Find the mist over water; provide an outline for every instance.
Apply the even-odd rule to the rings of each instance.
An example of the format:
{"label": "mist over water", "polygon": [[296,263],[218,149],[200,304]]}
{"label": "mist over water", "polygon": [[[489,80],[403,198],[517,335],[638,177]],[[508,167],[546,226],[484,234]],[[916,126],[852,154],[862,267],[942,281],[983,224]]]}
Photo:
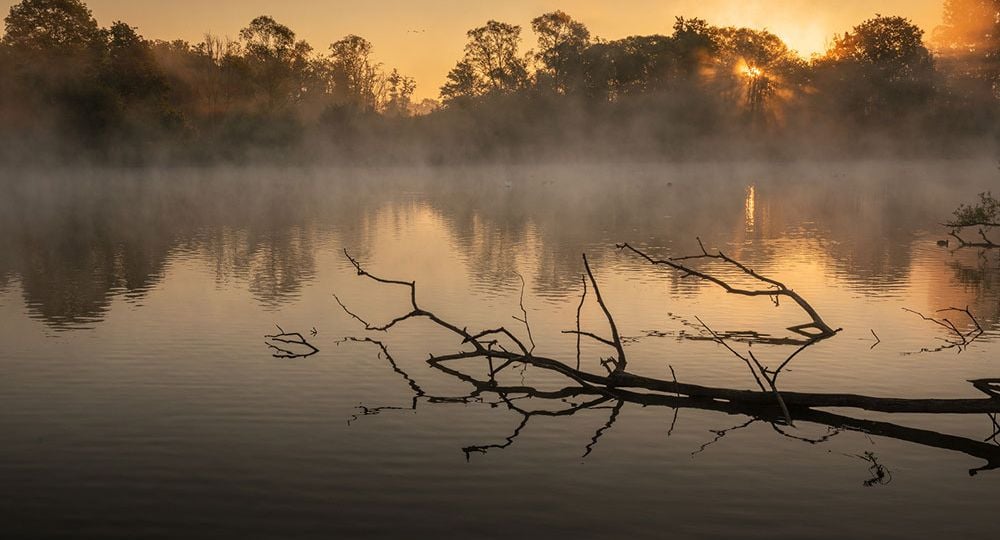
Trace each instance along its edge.
{"label": "mist over water", "polygon": [[[575,338],[560,332],[575,327],[585,252],[625,338],[631,371],[656,378],[740,389],[755,387],[744,365],[697,327],[696,315],[721,332],[782,336],[803,317],[790,303],[726,295],[718,288],[651,267],[613,248],[624,240],[660,256],[698,253],[697,238],[802,293],[842,333],[805,351],[779,380],[782,392],[836,392],[910,398],[977,398],[968,380],[993,377],[1000,324],[999,262],[995,251],[938,246],[949,230],[939,226],[958,204],[996,184],[996,165],[989,159],[956,161],[557,165],[348,168],[95,169],[5,173],[0,257],[1,431],[0,468],[7,495],[0,511],[14,536],[97,535],[105,537],[250,535],[271,537],[480,535],[661,537],[666,530],[688,537],[774,536],[816,538],[933,535],[984,536],[997,471],[968,475],[984,461],[962,452],[805,421],[780,428],[812,443],[779,435],[771,425],[740,414],[684,408],[610,404],[568,416],[532,417],[506,447],[462,453],[472,445],[504,445],[523,419],[489,394],[459,402],[419,398],[374,346],[337,342],[341,337],[372,335],[386,343],[397,366],[429,396],[467,396],[470,385],[426,365],[428,354],[451,353],[459,344],[426,321],[410,321],[386,334],[370,333],[337,306],[332,293],[369,320],[386,321],[406,310],[406,291],[360,279],[341,251],[346,248],[377,276],[416,281],[421,306],[475,329],[506,325],[520,336],[520,274],[537,353],[575,363]],[[901,415],[843,409],[833,412],[981,441],[994,431],[987,415]],[[948,332],[901,308],[930,313],[947,306],[969,307],[986,332],[962,352],[919,353],[943,342]],[[304,360],[275,359],[262,340],[276,325],[305,335],[321,352]],[[532,366],[505,376],[513,383],[558,389],[564,382]],[[761,362],[772,366],[788,354],[785,346],[760,343],[752,347]],[[584,343],[584,366],[597,373],[605,348]],[[583,326],[605,332],[597,306],[583,309]],[[538,397],[513,403],[552,408]]]}
{"label": "mist over water", "polygon": [[101,26],[83,0],[22,0],[9,6],[0,45],[0,536],[15,538],[539,538],[916,538],[992,538],[1000,464],[1000,200],[1000,0],[943,0],[941,27],[923,29],[901,15],[877,14],[833,35],[825,52],[804,58],[768,29],[729,26],[679,13],[651,34],[604,40],[565,11],[533,14],[529,26],[489,19],[469,29],[434,100],[420,82],[381,61],[381,46],[353,33],[312,44],[264,12],[231,36],[207,34],[200,42],[148,39],[125,20]]}

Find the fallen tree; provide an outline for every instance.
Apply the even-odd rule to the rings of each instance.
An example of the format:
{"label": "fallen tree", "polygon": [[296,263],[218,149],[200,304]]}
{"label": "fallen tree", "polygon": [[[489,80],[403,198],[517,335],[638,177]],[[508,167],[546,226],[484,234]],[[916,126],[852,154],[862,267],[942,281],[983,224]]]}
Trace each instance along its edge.
{"label": "fallen tree", "polygon": [[[414,319],[424,319],[453,335],[464,350],[451,354],[431,355],[427,362],[433,368],[474,386],[470,395],[448,397],[427,395],[416,381],[399,368],[383,342],[369,337],[345,340],[374,343],[414,390],[413,409],[421,398],[435,403],[480,401],[485,394],[496,395],[501,403],[525,418],[505,444],[467,447],[466,454],[510,446],[532,416],[567,416],[586,409],[611,408],[611,420],[596,433],[587,453],[616,419],[624,403],[680,408],[695,408],[751,417],[747,425],[757,421],[769,422],[781,435],[816,443],[786,432],[783,427],[801,421],[824,425],[837,430],[851,430],[908,441],[922,445],[962,452],[986,460],[986,465],[970,470],[971,474],[1000,467],[1000,446],[955,436],[878,421],[854,418],[816,409],[827,408],[849,408],[886,413],[949,414],[988,414],[996,426],[996,413],[1000,412],[1000,378],[969,381],[987,397],[958,399],[877,397],[845,393],[813,393],[780,391],[777,386],[778,374],[802,351],[821,340],[835,336],[840,331],[833,329],[803,297],[776,280],[762,276],[720,252],[712,256],[703,246],[701,255],[671,259],[655,259],[625,243],[617,247],[640,256],[654,265],[663,266],[715,284],[734,294],[791,298],[813,321],[788,328],[806,339],[775,371],[765,368],[750,351],[744,356],[705,324],[710,336],[746,363],[759,389],[749,390],[698,385],[643,376],[629,372],[627,354],[615,319],[605,302],[586,255],[582,256],[585,273],[581,308],[591,289],[609,327],[606,337],[580,328],[580,313],[578,309],[576,329],[565,332],[577,335],[576,367],[562,361],[535,354],[526,312],[520,320],[528,331],[529,345],[504,326],[476,331],[441,318],[418,303],[416,282],[387,279],[371,274],[345,250],[345,254],[359,276],[386,285],[406,287],[412,309],[383,324],[373,324],[352,311],[335,295],[338,305],[368,331],[386,333],[398,325]],[[502,385],[496,377],[514,366],[528,366],[563,376],[571,385],[555,390],[541,390],[528,385]],[[763,285],[760,289],[740,289],[711,274],[687,265],[687,260],[714,259],[735,267]],[[599,361],[605,373],[593,373],[582,368],[580,338],[587,337],[611,349],[612,355]],[[549,400],[585,399],[582,403],[555,410],[527,410],[520,407],[512,396]],[[485,378],[466,373],[458,363],[464,360],[481,360],[487,369]],[[377,414],[387,408],[364,408],[361,414]]]}

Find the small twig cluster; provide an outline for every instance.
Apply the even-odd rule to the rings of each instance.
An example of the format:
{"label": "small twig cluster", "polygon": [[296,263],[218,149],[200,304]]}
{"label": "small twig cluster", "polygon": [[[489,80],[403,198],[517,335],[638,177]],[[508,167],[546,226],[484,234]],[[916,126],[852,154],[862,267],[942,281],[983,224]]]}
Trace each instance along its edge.
{"label": "small twig cluster", "polygon": [[925,353],[931,353],[954,349],[959,353],[963,352],[970,345],[985,333],[983,328],[968,307],[964,308],[949,307],[934,312],[939,314],[953,312],[963,314],[971,321],[972,327],[969,331],[961,331],[954,322],[947,318],[938,318],[930,317],[909,308],[901,308],[907,312],[917,315],[926,321],[931,322],[946,329],[950,338],[940,338],[945,344],[935,348],[923,348],[918,352]]}
{"label": "small twig cluster", "polygon": [[265,336],[265,343],[273,352],[272,356],[276,358],[296,359],[309,357],[318,353],[319,349],[314,346],[305,339],[300,333],[294,332],[285,332],[280,326],[276,325],[278,329],[279,334]]}

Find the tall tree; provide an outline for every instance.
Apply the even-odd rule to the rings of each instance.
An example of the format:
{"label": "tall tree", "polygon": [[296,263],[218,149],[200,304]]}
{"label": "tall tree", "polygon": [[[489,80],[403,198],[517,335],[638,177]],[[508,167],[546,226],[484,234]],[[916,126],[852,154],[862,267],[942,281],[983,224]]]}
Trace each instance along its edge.
{"label": "tall tree", "polygon": [[697,77],[706,67],[719,50],[719,42],[718,29],[708,24],[704,19],[677,17],[673,28],[674,32],[672,36],[674,53],[679,70],[683,76],[689,79]]}
{"label": "tall tree", "polygon": [[923,31],[907,19],[900,17],[877,16],[862,23],[835,40],[830,50],[815,66],[830,98],[841,103],[848,110],[865,117],[887,118],[904,111],[924,106],[933,94],[935,73],[933,58],[923,41]]}
{"label": "tall tree", "polygon": [[463,59],[447,74],[446,81],[440,90],[441,99],[446,104],[463,103],[483,93],[483,84],[472,63]]}
{"label": "tall tree", "polygon": [[5,33],[3,40],[11,55],[11,70],[2,75],[16,80],[19,107],[34,112],[32,129],[49,129],[55,132],[72,133],[86,144],[99,144],[98,139],[115,120],[117,107],[112,93],[102,86],[97,76],[106,50],[107,34],[100,29],[87,6],[81,0],[23,0],[11,8],[5,20]]}
{"label": "tall tree", "polygon": [[946,0],[944,6],[944,24],[934,31],[934,42],[953,73],[958,73],[967,81],[973,82],[972,86],[979,92],[984,92],[996,99],[1000,99],[1000,0]]}
{"label": "tall tree", "polygon": [[449,102],[465,97],[474,97],[493,93],[506,94],[525,88],[528,81],[527,61],[519,52],[521,41],[521,26],[490,20],[483,26],[468,31],[464,57],[449,74],[447,82],[441,89],[443,101]]}
{"label": "tall tree", "polygon": [[49,54],[56,53],[65,53],[85,49],[101,37],[101,32],[89,8],[80,0],[23,0],[11,8],[5,20],[5,33],[3,41],[21,53],[32,52]]}
{"label": "tall tree", "polygon": [[934,41],[940,47],[957,51],[987,55],[1000,53],[1000,0],[945,0],[943,18],[944,24],[934,31]]}
{"label": "tall tree", "polygon": [[304,41],[296,41],[296,34],[288,27],[267,16],[261,16],[252,20],[249,25],[241,30],[239,35],[243,48],[251,83],[262,91],[267,105],[271,110],[302,99],[303,80],[306,76],[312,47]]}
{"label": "tall tree", "polygon": [[590,43],[590,32],[584,24],[576,21],[563,11],[555,11],[537,17],[530,22],[537,37],[539,49],[534,58],[544,67],[539,72],[539,76],[544,75],[550,80],[552,89],[560,93],[566,93],[571,86],[576,86],[582,76],[582,65],[583,53]]}
{"label": "tall tree", "polygon": [[251,21],[248,26],[240,30],[239,36],[243,43],[247,54],[263,60],[276,59],[286,59],[292,54],[295,44],[295,33],[288,27],[279,23],[270,16],[259,16]]}
{"label": "tall tree", "polygon": [[728,27],[718,30],[718,58],[724,64],[729,75],[735,75],[737,87],[741,89],[746,108],[752,119],[759,120],[779,112],[775,110],[777,98],[790,99],[800,91],[806,80],[806,63],[777,36],[765,30]]}
{"label": "tall tree", "polygon": [[384,94],[386,78],[382,71],[382,65],[373,61],[373,46],[368,40],[356,35],[349,35],[330,46],[334,93],[343,104],[350,105],[364,112],[375,112],[379,106]]}
{"label": "tall tree", "polygon": [[107,58],[102,68],[103,81],[125,99],[143,99],[165,91],[166,87],[165,78],[153,55],[151,45],[137,33],[136,29],[120,21],[116,21],[108,30],[108,49]]}
{"label": "tall tree", "polygon": [[382,108],[385,115],[392,117],[409,116],[411,107],[413,94],[416,88],[416,83],[413,78],[402,75],[394,68],[386,79],[386,100],[385,104]]}

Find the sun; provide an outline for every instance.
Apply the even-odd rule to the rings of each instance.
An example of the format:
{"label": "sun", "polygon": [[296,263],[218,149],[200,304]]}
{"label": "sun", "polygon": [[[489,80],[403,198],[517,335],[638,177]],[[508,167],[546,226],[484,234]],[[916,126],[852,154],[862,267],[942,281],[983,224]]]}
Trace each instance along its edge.
{"label": "sun", "polygon": [[760,67],[752,66],[744,63],[740,69],[740,73],[744,76],[748,78],[758,78],[764,76],[764,72]]}

